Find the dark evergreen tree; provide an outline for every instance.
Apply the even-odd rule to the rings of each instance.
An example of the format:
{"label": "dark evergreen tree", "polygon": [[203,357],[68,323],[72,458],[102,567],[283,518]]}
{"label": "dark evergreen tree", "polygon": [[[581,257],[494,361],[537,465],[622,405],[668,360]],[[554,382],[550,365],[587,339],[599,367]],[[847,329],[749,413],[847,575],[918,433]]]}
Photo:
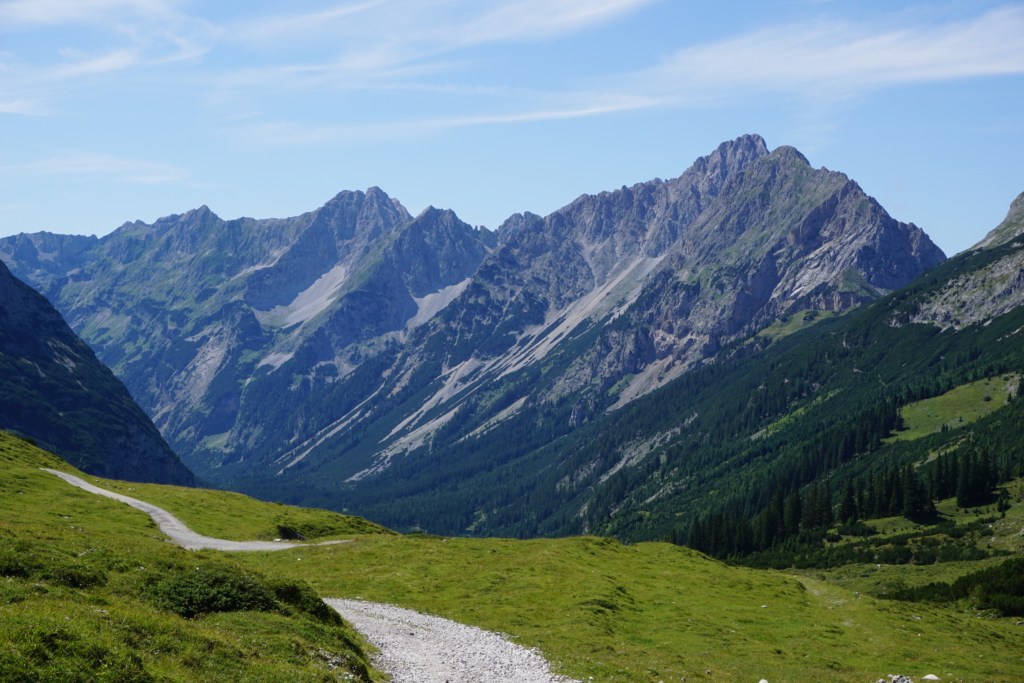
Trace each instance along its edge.
{"label": "dark evergreen tree", "polygon": [[838,518],[841,523],[850,523],[856,521],[857,517],[857,508],[853,485],[848,479],[844,486],[838,513]]}

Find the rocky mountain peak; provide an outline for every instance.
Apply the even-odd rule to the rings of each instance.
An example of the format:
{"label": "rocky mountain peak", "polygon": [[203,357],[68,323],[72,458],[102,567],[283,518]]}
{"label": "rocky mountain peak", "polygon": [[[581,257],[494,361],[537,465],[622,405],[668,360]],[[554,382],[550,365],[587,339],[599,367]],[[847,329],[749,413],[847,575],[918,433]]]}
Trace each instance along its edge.
{"label": "rocky mountain peak", "polygon": [[753,162],[769,153],[766,143],[760,135],[748,134],[720,144],[710,155],[698,158],[691,167],[699,172],[700,179],[697,185],[702,195],[716,195],[726,179],[743,170]]}
{"label": "rocky mountain peak", "polygon": [[995,228],[987,234],[985,238],[973,247],[973,249],[995,247],[1010,241],[1024,233],[1024,191],[1014,199],[1004,220]]}

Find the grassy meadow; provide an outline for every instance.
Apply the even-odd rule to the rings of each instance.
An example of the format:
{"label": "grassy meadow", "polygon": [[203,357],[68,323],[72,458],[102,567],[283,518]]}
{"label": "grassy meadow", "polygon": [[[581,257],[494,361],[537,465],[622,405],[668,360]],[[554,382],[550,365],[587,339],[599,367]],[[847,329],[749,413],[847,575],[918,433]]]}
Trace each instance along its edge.
{"label": "grassy meadow", "polygon": [[[376,675],[368,666],[368,657],[356,633],[343,625],[324,621],[304,608],[267,594],[267,588],[297,585],[273,580],[218,553],[186,551],[169,543],[147,515],[123,504],[73,487],[38,467],[58,469],[84,476],[57,458],[0,431],[0,681],[7,683],[166,683],[188,682],[319,683],[330,681],[370,681]],[[193,574],[236,581],[233,598],[264,597],[261,610],[209,614],[195,618],[181,617],[181,590],[189,590]],[[197,506],[209,492],[192,490],[189,495]],[[111,486],[137,488],[136,484],[105,482]],[[264,524],[274,519],[265,514]]]}
{"label": "grassy meadow", "polygon": [[[172,510],[200,532],[249,541],[266,534],[285,519],[321,523],[331,534],[355,538],[352,543],[256,553],[192,552],[168,544],[146,515],[118,502],[85,493],[38,469],[42,466],[74,470],[19,440],[0,433],[0,569],[0,681],[309,681],[366,680],[379,675],[366,668],[366,650],[348,628],[320,622],[298,608],[218,613],[187,619],[173,612],[166,587],[194,572],[224,571],[264,582],[306,582],[321,596],[383,601],[506,633],[518,643],[540,649],[559,672],[583,681],[650,682],[681,680],[867,682],[898,672],[916,678],[932,672],[945,680],[1006,682],[1024,680],[1024,627],[988,614],[880,600],[868,594],[869,583],[856,583],[838,572],[794,575],[728,566],[688,549],[664,543],[625,545],[610,539],[587,537],[523,541],[377,533],[356,535],[339,527],[344,516],[253,501],[237,494],[106,481],[99,483]],[[322,651],[339,656],[345,667],[331,670]],[[1005,518],[1015,525],[1024,506],[1017,502]],[[944,577],[962,570],[950,565],[933,565]],[[12,567],[20,557],[29,568],[21,573]],[[892,571],[928,569],[900,566]]]}
{"label": "grassy meadow", "polygon": [[941,431],[942,427],[953,428],[973,422],[1006,405],[1010,394],[1017,392],[1020,380],[1019,374],[1008,374],[958,386],[942,395],[916,402],[903,407],[900,412],[906,428],[885,441],[914,440]]}
{"label": "grassy meadow", "polygon": [[275,503],[264,502],[236,492],[201,489],[200,495],[193,489],[165,485],[110,481],[86,475],[86,480],[124,495],[135,497],[163,508],[175,515],[198,533],[217,538],[239,541],[258,540],[272,540],[281,536],[279,527],[285,527],[298,532],[307,539],[320,541],[351,538],[359,535],[396,533],[362,518],[319,509],[302,508]]}

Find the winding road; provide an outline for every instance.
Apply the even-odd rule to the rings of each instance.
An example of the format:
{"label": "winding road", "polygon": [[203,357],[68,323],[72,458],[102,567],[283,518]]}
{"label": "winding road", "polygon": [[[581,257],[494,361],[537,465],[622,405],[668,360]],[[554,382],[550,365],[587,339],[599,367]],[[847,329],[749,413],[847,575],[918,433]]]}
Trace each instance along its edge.
{"label": "winding road", "polygon": [[[393,683],[577,683],[577,681],[552,674],[548,663],[537,650],[525,648],[510,641],[506,636],[438,617],[423,614],[391,605],[364,601],[328,598],[323,601],[334,609],[380,651],[374,658],[374,665],[389,674]],[[83,490],[117,500],[149,514],[171,541],[189,550],[210,549],[228,551],[273,551],[305,546],[342,543],[347,541],[332,541],[316,544],[259,541],[241,542],[212,538],[195,533],[176,517],[160,507],[95,486],[76,476],[48,468],[40,468]]]}

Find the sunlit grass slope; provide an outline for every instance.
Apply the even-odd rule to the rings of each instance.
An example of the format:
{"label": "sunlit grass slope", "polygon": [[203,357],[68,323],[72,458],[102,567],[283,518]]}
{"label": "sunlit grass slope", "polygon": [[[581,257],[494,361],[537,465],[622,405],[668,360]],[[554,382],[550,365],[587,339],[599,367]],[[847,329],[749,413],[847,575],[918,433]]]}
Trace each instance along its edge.
{"label": "sunlit grass slope", "polygon": [[568,676],[599,681],[736,680],[869,682],[894,672],[918,677],[929,673],[965,681],[1020,681],[1024,675],[1024,629],[1005,619],[979,618],[946,610],[877,600],[821,581],[725,565],[684,548],[658,542],[624,546],[610,539],[588,538],[522,541],[487,539],[373,536],[339,547],[307,548],[287,556],[264,552],[239,559],[264,571],[305,578],[323,595],[388,602],[510,634],[521,644],[540,648]]}
{"label": "sunlit grass slope", "polygon": [[[147,515],[118,502],[74,488],[38,467],[59,469],[82,475],[57,458],[0,431],[0,681],[24,683],[242,681],[283,683],[368,680],[367,659],[353,630],[325,619],[303,597],[302,585],[252,571],[218,553],[186,551],[167,542]],[[237,599],[263,598],[262,610],[207,614],[190,620],[179,616],[183,599],[202,575],[236,582],[232,591],[222,590],[219,595]]]}
{"label": "sunlit grass slope", "polygon": [[280,537],[280,526],[296,531],[309,540],[321,540],[347,538],[367,534],[391,534],[395,532],[359,517],[318,509],[297,507],[260,501],[242,494],[226,491],[186,488],[156,484],[144,484],[111,481],[86,475],[86,480],[122,494],[138,498],[166,509],[184,522],[193,530],[204,535],[236,541],[269,540]]}
{"label": "sunlit grass slope", "polygon": [[923,437],[940,431],[944,425],[951,428],[970,423],[1006,405],[1009,393],[1017,391],[1020,379],[1016,373],[973,382],[956,387],[943,395],[909,404],[900,410],[906,429],[885,441],[911,440]]}
{"label": "sunlit grass slope", "polygon": [[841,315],[834,311],[822,311],[809,309],[792,313],[781,317],[770,325],[757,333],[757,337],[765,337],[775,340],[783,338],[803,329],[810,327],[821,321]]}

